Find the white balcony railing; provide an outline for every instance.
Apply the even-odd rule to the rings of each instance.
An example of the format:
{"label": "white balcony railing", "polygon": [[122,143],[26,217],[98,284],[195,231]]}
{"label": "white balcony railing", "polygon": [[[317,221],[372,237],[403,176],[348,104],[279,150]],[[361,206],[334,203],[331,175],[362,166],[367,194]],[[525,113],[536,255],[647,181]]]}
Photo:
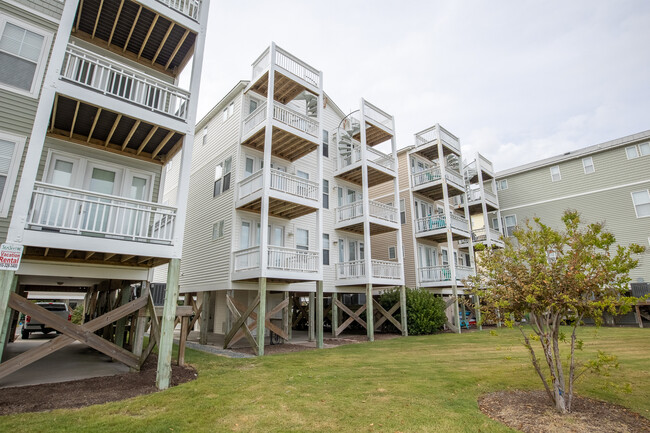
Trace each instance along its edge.
{"label": "white balcony railing", "polygon": [[465,188],[465,183],[462,175],[454,170],[447,168],[445,172],[445,174],[447,181],[454,184],[460,189],[464,190]]}
{"label": "white balcony railing", "polygon": [[[473,231],[472,236],[474,242],[485,242],[487,239],[486,228],[481,228]],[[489,233],[491,241],[496,242],[500,242],[501,235],[502,236],[500,232],[494,229],[489,228]]]}
{"label": "white balcony railing", "polygon": [[194,20],[198,20],[198,17],[201,5],[201,0],[157,0],[161,3],[169,7]]}
{"label": "white balcony railing", "polygon": [[266,115],[267,111],[266,108],[266,104],[260,104],[260,106],[246,117],[243,122],[243,135],[245,136],[266,120]]}
{"label": "white balcony railing", "polygon": [[63,233],[85,235],[101,235],[108,237],[133,241],[155,242],[169,244],[173,242],[176,214],[176,208],[154,203],[53,185],[36,181],[26,225],[28,229],[40,228],[59,231]]}
{"label": "white balcony railing", "polygon": [[391,116],[375,106],[364,100],[364,113],[367,119],[374,123],[381,125],[388,129],[388,130],[393,131],[394,127],[393,118]]}
{"label": "white balcony railing", "polygon": [[142,72],[99,55],[95,53],[73,45],[68,45],[61,72],[62,78],[111,96],[127,101],[153,111],[169,115],[186,121],[188,115],[187,110],[190,96],[189,92],[154,78]]}
{"label": "white balcony railing", "polygon": [[298,176],[289,174],[276,169],[271,169],[271,184],[269,188],[282,192],[299,197],[317,201],[319,198],[319,194],[320,188],[318,183],[302,178]]}
{"label": "white balcony railing", "polygon": [[260,170],[242,180],[238,184],[238,195],[239,199],[243,199],[249,195],[262,189],[263,185],[263,170]]}
{"label": "white balcony railing", "polygon": [[394,261],[390,261],[376,260],[371,260],[372,272],[374,278],[389,279],[399,279],[401,276],[401,268],[400,263]]}
{"label": "white balcony railing", "polygon": [[[315,137],[319,137],[319,124],[316,120],[289,108],[279,103],[274,101],[273,118],[279,122]],[[248,115],[243,122],[243,135],[245,136],[266,120],[266,104],[260,104],[257,109]]]}
{"label": "white balcony railing", "polygon": [[[414,187],[431,182],[436,182],[441,180],[441,171],[440,167],[433,167],[428,169],[412,174],[412,182]],[[446,169],[445,176],[447,181],[452,183],[460,189],[463,189],[465,184],[461,174],[448,168]]]}
{"label": "white balcony railing", "polygon": [[486,201],[497,207],[497,196],[493,192],[486,190],[481,191],[480,189],[474,189],[469,191],[469,202],[470,204],[474,202],[480,202],[484,195]]}
{"label": "white balcony railing", "polygon": [[[317,251],[312,251],[295,249],[275,246],[268,246],[268,269],[282,270],[294,272],[300,272],[313,273],[318,272],[319,254]],[[235,271],[243,271],[255,269],[259,269],[260,265],[260,247],[256,246],[249,248],[237,251],[233,253]]]}
{"label": "white balcony railing", "polygon": [[[361,145],[358,143],[354,143],[346,148],[339,147],[337,162],[337,166],[339,170],[351,165],[361,160]],[[395,171],[395,161],[392,156],[384,153],[372,147],[368,146],[366,148],[368,161],[372,162],[390,171]]]}
{"label": "white balcony railing", "polygon": [[[415,220],[416,233],[424,233],[448,228],[447,227],[445,214],[437,214],[419,218]],[[463,217],[456,215],[452,213],[450,219],[452,228],[469,233],[469,225],[468,220]]]}
{"label": "white balcony railing", "polygon": [[[418,267],[418,271],[421,282],[440,282],[451,281],[451,269],[449,265],[441,265],[437,266]],[[456,266],[456,280],[458,281],[463,280],[475,274],[473,267],[461,266]]]}
{"label": "white balcony railing", "polygon": [[[371,264],[372,274],[373,278],[388,279],[400,279],[401,275],[401,267],[400,263],[393,261],[387,261],[372,259]],[[365,260],[355,260],[336,264],[336,271],[337,279],[343,280],[360,278],[365,277]]]}
{"label": "white balcony railing", "polygon": [[[397,222],[399,215],[397,207],[386,205],[386,204],[370,200],[369,203],[369,210],[370,216],[390,222]],[[336,208],[336,222],[339,223],[354,219],[363,216],[363,202],[360,200],[353,203],[340,206],[341,207]]]}
{"label": "white balcony railing", "polygon": [[417,147],[426,145],[436,140],[440,139],[443,144],[459,153],[460,153],[460,144],[458,139],[439,125],[437,124],[416,134],[415,139]]}
{"label": "white balcony railing", "polygon": [[[316,87],[320,87],[320,75],[319,71],[282,49],[276,46],[276,65],[287,71],[310,84]],[[270,64],[270,50],[268,47],[258,58],[253,64],[253,83],[267,69]]]}
{"label": "white balcony railing", "polygon": [[317,251],[312,251],[273,246],[268,246],[268,269],[282,270],[294,272],[306,272],[311,273],[318,272],[319,254]]}
{"label": "white balcony railing", "polygon": [[481,169],[486,172],[491,174],[495,171],[494,170],[492,162],[483,156],[479,154],[478,159]]}
{"label": "white balcony railing", "polygon": [[[317,201],[319,198],[320,187],[318,183],[275,169],[271,169],[271,180],[270,189],[306,199]],[[239,199],[242,199],[262,189],[263,185],[263,169],[258,171],[247,177],[238,183]]]}
{"label": "white balcony railing", "polygon": [[274,119],[284,124],[299,130],[300,131],[306,133],[315,137],[319,137],[320,133],[318,121],[285,106],[275,101],[274,102],[274,107],[273,115]]}

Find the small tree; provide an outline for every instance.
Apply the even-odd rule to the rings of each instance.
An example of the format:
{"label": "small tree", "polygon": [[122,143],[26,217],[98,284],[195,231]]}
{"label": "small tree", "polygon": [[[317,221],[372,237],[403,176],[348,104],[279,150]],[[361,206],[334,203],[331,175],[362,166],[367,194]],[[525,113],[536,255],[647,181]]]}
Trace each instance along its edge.
{"label": "small tree", "polygon": [[[477,253],[477,275],[469,280],[473,292],[481,297],[483,319],[503,320],[507,326],[513,326],[528,314],[534,334],[527,335],[523,327],[519,325],[525,347],[529,350],[532,363],[556,409],[562,413],[570,412],[575,381],[581,373],[576,371],[575,350],[582,346],[576,337],[576,331],[584,318],[591,318],[600,326],[604,312],[614,315],[627,313],[637,299],[624,296],[628,289],[629,272],[639,264],[632,256],[645,250],[635,243],[628,247],[616,246],[614,235],[604,230],[603,223],[581,225],[579,213],[569,210],[561,216],[566,230],[557,231],[545,225],[537,218],[514,230],[515,242],[505,238],[505,248],[501,250],[484,250]],[[566,339],[560,328],[562,321],[572,326],[570,345],[568,387],[559,344]],[[542,369],[532,341],[539,340],[542,350],[542,356],[548,367],[549,379]],[[583,366],[583,370],[597,365],[593,362]],[[605,363],[608,358],[601,355],[600,360]]]}

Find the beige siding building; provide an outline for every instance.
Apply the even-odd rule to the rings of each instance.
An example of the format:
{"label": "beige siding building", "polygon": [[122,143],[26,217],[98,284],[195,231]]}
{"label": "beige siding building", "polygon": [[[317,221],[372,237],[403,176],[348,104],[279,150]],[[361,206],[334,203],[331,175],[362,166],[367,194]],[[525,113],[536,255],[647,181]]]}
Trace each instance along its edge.
{"label": "beige siding building", "polygon": [[[649,247],[650,241],[650,130],[635,134],[506,170],[497,173],[496,180],[502,220],[505,233],[510,236],[514,227],[528,219],[539,217],[546,224],[559,228],[562,224],[560,218],[565,209],[574,209],[580,212],[583,222],[604,222],[607,230],[611,231],[620,245],[635,243]],[[639,267],[631,272],[632,282],[650,282],[650,252],[640,256]]]}
{"label": "beige siding building", "polygon": [[[394,198],[383,204],[369,199],[368,188],[381,185],[394,195],[397,190],[394,118],[363,99],[358,111],[344,114],[323,91],[323,73],[273,43],[253,64],[252,80],[239,82],[196,126],[183,261],[181,267],[181,292],[196,293],[204,312],[200,326],[203,341],[212,333],[223,336],[227,347],[245,338],[261,355],[270,332],[286,340],[292,339],[292,324],[307,315],[311,335],[322,345],[324,321],[337,336],[353,321],[366,328],[370,340],[374,332],[373,296],[385,288],[403,285],[401,252],[388,257],[374,247],[374,240],[381,232],[393,237],[393,246],[401,242],[399,217]],[[168,181],[165,191],[172,194],[176,187]],[[369,320],[364,320],[358,315],[368,311]],[[381,146],[389,148],[389,154],[378,151]],[[177,163],[173,159],[169,172]],[[266,326],[256,326],[262,320]]]}
{"label": "beige siding building", "polygon": [[[190,163],[209,0],[190,0],[182,2],[143,0],[106,1],[98,0],[13,0],[0,2],[0,241],[22,253],[17,271],[3,267],[0,273],[0,360],[7,341],[12,339],[16,313],[33,307],[23,299],[33,292],[77,291],[84,294],[88,320],[122,304],[146,301],[148,284],[152,279],[154,267],[166,263],[179,264],[182,248]],[[123,332],[104,331],[111,343],[93,340],[95,328],[74,332],[75,325],[53,328],[94,347],[111,347],[117,360],[138,369],[141,347],[124,337],[127,312],[112,319]],[[172,205],[163,204],[164,165],[176,155],[179,165],[176,194]],[[175,308],[178,286],[177,266],[171,266],[168,302]],[[172,335],[168,331],[161,340],[160,354],[171,356]],[[191,64],[189,87],[179,87],[179,75]],[[0,363],[0,379],[5,376],[20,362]],[[157,382],[162,389],[168,385],[169,372]],[[162,322],[163,328],[171,332],[173,318]],[[159,374],[169,363],[160,361]],[[33,317],[43,311],[29,312]]]}

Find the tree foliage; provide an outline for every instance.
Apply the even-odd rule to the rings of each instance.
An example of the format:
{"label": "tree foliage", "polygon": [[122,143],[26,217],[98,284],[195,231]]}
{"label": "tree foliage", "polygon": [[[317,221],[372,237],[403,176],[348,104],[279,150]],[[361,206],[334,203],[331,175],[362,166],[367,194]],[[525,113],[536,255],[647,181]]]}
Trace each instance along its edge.
{"label": "tree foliage", "polygon": [[[432,334],[441,330],[446,322],[445,303],[442,298],[422,289],[416,289],[406,288],[407,320],[408,331],[409,335],[423,335]],[[387,311],[399,301],[399,288],[387,291],[379,297],[379,302]],[[395,318],[400,321],[400,312],[396,312]],[[392,326],[389,321],[388,326]]]}
{"label": "tree foliage", "polygon": [[[639,264],[633,256],[644,251],[643,247],[633,244],[627,247],[615,246],[615,236],[604,229],[603,223],[581,224],[578,212],[567,209],[561,218],[565,228],[559,232],[544,224],[537,218],[514,230],[514,239],[505,239],[505,248],[500,250],[484,250],[477,253],[477,275],[469,280],[472,291],[481,298],[483,320],[502,320],[511,328],[528,315],[534,333],[530,335],[519,325],[525,345],[530,353],[532,362],[557,410],[563,413],[570,411],[575,381],[585,370],[596,370],[603,367],[608,358],[599,354],[600,362],[576,365],[575,350],[583,345],[575,335],[584,318],[592,318],[598,326],[602,323],[604,313],[615,315],[627,313],[638,299],[625,296],[628,290],[629,272]],[[568,342],[570,347],[567,379],[559,345],[564,341]],[[542,368],[533,342],[539,341],[541,348],[541,357],[548,367],[548,373]],[[563,322],[571,324],[573,330],[568,340],[559,327]]]}

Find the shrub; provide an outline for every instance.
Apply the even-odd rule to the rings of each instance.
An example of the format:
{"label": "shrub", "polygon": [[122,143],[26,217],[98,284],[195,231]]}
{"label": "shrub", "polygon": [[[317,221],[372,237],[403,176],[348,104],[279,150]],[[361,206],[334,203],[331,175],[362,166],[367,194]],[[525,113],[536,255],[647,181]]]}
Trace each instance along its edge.
{"label": "shrub", "polygon": [[83,303],[81,303],[76,306],[71,315],[71,322],[75,324],[82,324],[84,312],[84,307]]}
{"label": "shrub", "polygon": [[[432,334],[442,329],[446,321],[445,308],[445,304],[443,299],[423,289],[416,289],[406,288],[407,320],[408,331],[409,335],[421,335]],[[400,292],[398,287],[386,292],[379,297],[379,302],[385,309],[389,309],[399,301]],[[387,326],[387,330],[396,331],[393,325],[387,322],[391,326]],[[401,317],[399,310],[394,317],[399,321]]]}

